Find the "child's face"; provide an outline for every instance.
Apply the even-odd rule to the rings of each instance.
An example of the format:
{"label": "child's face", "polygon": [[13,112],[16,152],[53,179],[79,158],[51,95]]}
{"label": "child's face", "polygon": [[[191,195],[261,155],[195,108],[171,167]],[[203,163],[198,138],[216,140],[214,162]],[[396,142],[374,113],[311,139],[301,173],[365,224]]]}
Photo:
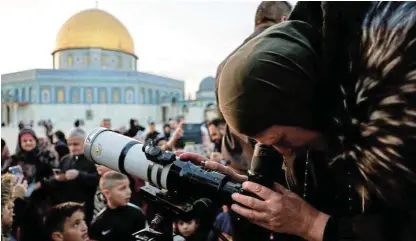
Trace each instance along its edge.
{"label": "child's face", "polygon": [[68,146],[71,154],[74,155],[80,155],[84,153],[83,145],[85,140],[80,137],[72,137],[68,139]]}
{"label": "child's face", "polygon": [[188,237],[194,234],[199,226],[195,219],[193,219],[187,222],[180,220],[177,223],[179,232],[182,236],[187,237]]}
{"label": "child's face", "polygon": [[2,213],[2,225],[7,226],[12,224],[13,223],[14,209],[14,205],[13,201],[9,201],[3,208]]}
{"label": "child's face", "polygon": [[58,232],[54,233],[53,238],[56,241],[88,241],[89,239],[88,233],[88,229],[87,225],[85,221],[85,215],[83,211],[78,210],[69,218],[67,218],[64,224],[63,232]]}
{"label": "child's face", "polygon": [[122,180],[116,181],[113,188],[109,190],[105,190],[104,193],[107,199],[111,204],[114,207],[124,206],[127,205],[130,200],[131,196],[131,190],[129,184],[129,179],[126,179]]}

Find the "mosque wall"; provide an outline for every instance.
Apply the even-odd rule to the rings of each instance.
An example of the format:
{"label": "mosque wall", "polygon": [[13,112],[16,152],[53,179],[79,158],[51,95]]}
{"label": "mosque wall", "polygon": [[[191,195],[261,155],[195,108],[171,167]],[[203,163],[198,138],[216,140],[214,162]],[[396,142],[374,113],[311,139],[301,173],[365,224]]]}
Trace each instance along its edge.
{"label": "mosque wall", "polygon": [[200,99],[216,99],[215,92],[213,91],[201,91],[197,93],[197,98]]}
{"label": "mosque wall", "polygon": [[46,104],[148,104],[153,104],[170,103],[174,98],[177,102],[183,100],[184,82],[137,72],[101,71],[50,70],[37,70],[34,74],[26,71],[7,75],[2,75],[2,98],[13,96],[13,101]]}
{"label": "mosque wall", "polygon": [[[160,112],[160,107],[147,105],[127,105],[119,104],[109,105],[105,104],[87,105],[66,105],[63,109],[61,105],[47,104],[35,104],[24,110],[27,113],[19,112],[19,120],[26,116],[31,118],[25,118],[25,120],[33,120],[35,121],[51,119],[56,123],[72,123],[77,119],[82,119],[89,125],[95,123],[98,125],[103,118],[110,118],[115,127],[127,125],[125,124],[132,118],[138,119],[141,123],[146,124],[150,121],[161,122],[160,118],[157,112]],[[35,113],[35,115],[30,115],[30,113]]]}
{"label": "mosque wall", "polygon": [[25,102],[32,103],[36,102],[36,83],[33,81],[24,81],[22,82],[18,82],[11,84],[10,83],[6,84],[2,84],[1,89],[2,102],[8,101],[19,102]]}
{"label": "mosque wall", "polygon": [[[90,84],[76,85],[63,83],[56,85],[31,82],[33,83],[6,85],[2,85],[2,97],[4,101],[23,102],[45,104],[97,104],[101,103],[114,104],[156,104],[155,95],[150,99],[145,99],[145,102],[140,102],[141,98],[138,94],[137,87],[133,86],[120,86],[116,84],[97,86]],[[159,92],[158,88],[143,87],[144,90],[151,90],[155,89]]]}
{"label": "mosque wall", "polygon": [[63,69],[104,70],[112,70],[133,71],[137,71],[137,60],[135,56],[121,52],[117,51],[105,50],[98,48],[87,48],[85,49],[72,49],[59,51],[53,54],[54,61],[54,69]]}
{"label": "mosque wall", "polygon": [[166,89],[162,87],[149,85],[121,85],[114,83],[103,85],[85,83],[76,85],[69,83],[64,83],[53,85],[45,83],[39,83],[39,92],[40,94],[37,103],[44,104],[141,104],[158,105],[164,102],[170,103],[174,98],[178,101],[182,100],[181,94],[178,90]]}

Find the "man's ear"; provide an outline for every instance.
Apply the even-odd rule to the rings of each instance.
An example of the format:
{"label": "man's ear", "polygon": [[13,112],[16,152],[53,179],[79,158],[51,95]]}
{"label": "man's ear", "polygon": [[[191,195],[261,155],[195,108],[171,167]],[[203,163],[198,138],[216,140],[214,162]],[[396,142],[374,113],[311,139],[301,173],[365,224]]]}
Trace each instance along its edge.
{"label": "man's ear", "polygon": [[287,20],[287,16],[282,16],[280,21],[283,22]]}
{"label": "man's ear", "polygon": [[105,188],[105,189],[102,190],[102,192],[107,199],[110,195],[110,190]]}
{"label": "man's ear", "polygon": [[63,241],[63,234],[60,232],[53,232],[51,236],[52,240],[57,241]]}

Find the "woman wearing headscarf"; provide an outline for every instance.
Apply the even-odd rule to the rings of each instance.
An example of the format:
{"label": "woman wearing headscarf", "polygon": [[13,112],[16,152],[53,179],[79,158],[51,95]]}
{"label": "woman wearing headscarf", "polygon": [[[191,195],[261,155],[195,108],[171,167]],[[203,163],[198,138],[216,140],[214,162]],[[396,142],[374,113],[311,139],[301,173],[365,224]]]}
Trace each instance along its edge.
{"label": "woman wearing headscarf", "polygon": [[[45,178],[48,178],[53,175],[52,169],[55,162],[56,158],[53,153],[47,150],[41,150],[40,148],[38,139],[33,130],[29,129],[23,129],[19,132],[18,141],[18,146],[19,148],[15,155],[12,156],[11,166],[20,165],[22,168],[25,180],[27,180],[29,187],[29,192],[40,187]],[[30,195],[29,193],[26,195]]]}
{"label": "woman wearing headscarf", "polygon": [[18,146],[19,148],[15,155],[12,156],[12,161],[11,166],[19,165],[22,169],[24,178],[28,184],[28,189],[25,194],[25,199],[16,201],[15,206],[16,213],[14,225],[13,223],[15,233],[20,226],[20,240],[41,240],[42,236],[36,236],[42,228],[42,217],[47,207],[49,193],[46,192],[42,187],[53,175],[53,165],[55,162],[55,157],[53,153],[47,150],[41,150],[39,144],[37,137],[32,129],[22,129],[19,133]]}
{"label": "woman wearing headscarf", "polygon": [[[264,144],[274,146],[284,157],[285,168],[295,170],[286,174],[285,186],[277,184],[271,189],[246,181],[242,188],[259,196],[263,200],[235,193],[232,198],[238,203],[232,206],[232,210],[248,219],[253,223],[272,231],[298,236],[306,240],[416,240],[416,165],[414,161],[416,140],[416,79],[414,59],[416,52],[416,4],[412,2],[373,2],[361,22],[361,27],[352,33],[360,37],[349,45],[338,45],[330,55],[346,57],[344,61],[332,62],[328,60],[328,46],[322,45],[329,36],[322,35],[325,31],[305,22],[290,21],[271,28],[239,49],[227,62],[221,74],[219,86],[219,106],[228,124],[233,130],[249,136]],[[346,23],[335,25],[343,31],[349,31],[351,26]],[[334,27],[334,22],[323,22],[326,27]],[[337,18],[348,18],[353,16],[336,15]],[[180,157],[189,160],[190,154]],[[326,198],[316,195],[325,192]],[[341,94],[336,99],[334,93]],[[326,66],[338,67],[331,69]]]}

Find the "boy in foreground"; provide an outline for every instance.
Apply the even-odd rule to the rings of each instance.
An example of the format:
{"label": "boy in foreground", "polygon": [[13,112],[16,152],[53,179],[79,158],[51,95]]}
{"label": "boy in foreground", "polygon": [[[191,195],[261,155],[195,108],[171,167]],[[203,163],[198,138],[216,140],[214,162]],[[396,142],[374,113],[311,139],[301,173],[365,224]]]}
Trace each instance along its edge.
{"label": "boy in foreground", "polygon": [[45,224],[46,232],[49,240],[56,241],[89,241],[88,230],[87,225],[85,221],[85,216],[83,204],[79,203],[71,202],[66,202],[53,207],[48,213],[46,217]]}
{"label": "boy in foreground", "polygon": [[131,196],[131,191],[128,178],[126,175],[113,171],[108,171],[100,178],[100,188],[104,195],[107,201],[107,207],[101,211],[93,221],[92,221],[89,234],[92,239],[102,241],[112,241],[131,240],[132,234],[145,228],[146,226],[146,220],[140,208],[130,203],[129,203]]}

